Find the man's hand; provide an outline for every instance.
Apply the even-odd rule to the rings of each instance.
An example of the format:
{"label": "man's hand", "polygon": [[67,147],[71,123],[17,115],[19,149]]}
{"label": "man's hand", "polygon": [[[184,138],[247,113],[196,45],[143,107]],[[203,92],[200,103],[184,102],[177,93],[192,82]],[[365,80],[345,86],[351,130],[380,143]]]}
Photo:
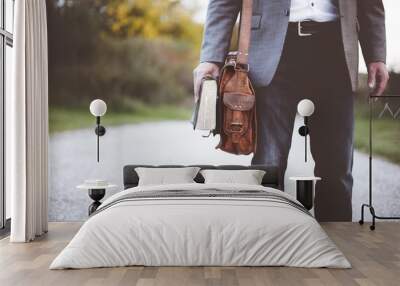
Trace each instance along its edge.
{"label": "man's hand", "polygon": [[372,92],[373,97],[374,96],[381,96],[383,93],[387,85],[389,78],[389,76],[387,68],[384,62],[372,62],[368,64],[368,85]]}
{"label": "man's hand", "polygon": [[206,62],[202,62],[204,63],[201,63],[195,68],[193,72],[194,82],[194,93],[195,101],[199,100],[199,96],[200,86],[203,78],[207,76],[210,76],[216,80],[219,75],[219,73],[220,69],[218,65],[214,63]]}

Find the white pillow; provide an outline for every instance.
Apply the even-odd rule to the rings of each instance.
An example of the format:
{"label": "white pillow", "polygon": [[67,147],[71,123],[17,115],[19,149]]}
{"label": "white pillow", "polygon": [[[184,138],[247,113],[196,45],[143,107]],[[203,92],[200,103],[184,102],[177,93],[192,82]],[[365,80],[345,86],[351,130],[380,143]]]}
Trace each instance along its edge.
{"label": "white pillow", "polygon": [[194,183],[194,179],[198,173],[200,169],[199,167],[189,167],[171,168],[167,168],[159,167],[161,168],[154,167],[156,168],[137,167],[135,170],[139,177],[138,186],[153,185],[175,184]]}
{"label": "white pillow", "polygon": [[233,183],[238,184],[257,185],[261,185],[264,176],[266,172],[261,170],[250,169],[246,170],[222,170],[207,169],[200,171],[205,180],[205,183]]}

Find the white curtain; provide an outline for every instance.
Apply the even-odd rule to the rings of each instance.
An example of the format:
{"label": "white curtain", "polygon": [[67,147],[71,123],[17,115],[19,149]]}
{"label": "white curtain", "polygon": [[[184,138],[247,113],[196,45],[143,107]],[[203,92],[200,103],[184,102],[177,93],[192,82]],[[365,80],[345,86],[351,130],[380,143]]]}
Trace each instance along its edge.
{"label": "white curtain", "polygon": [[15,24],[14,53],[15,64],[13,75],[14,85],[13,92],[10,97],[6,99],[8,108],[6,112],[6,162],[7,168],[6,177],[11,193],[11,231],[10,242],[27,242],[47,232],[48,222],[47,218],[48,212],[48,131],[48,72],[46,7],[45,0],[16,0],[15,5]]}

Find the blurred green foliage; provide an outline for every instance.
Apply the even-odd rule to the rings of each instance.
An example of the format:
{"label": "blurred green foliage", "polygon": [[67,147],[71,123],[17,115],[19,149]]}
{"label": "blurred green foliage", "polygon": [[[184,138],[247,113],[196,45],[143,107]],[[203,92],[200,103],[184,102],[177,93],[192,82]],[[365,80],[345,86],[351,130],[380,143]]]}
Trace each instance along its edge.
{"label": "blurred green foliage", "polygon": [[192,12],[184,8],[180,1],[164,0],[63,0],[47,0],[49,55],[49,100],[51,106],[86,106],[93,98],[102,98],[116,110],[125,108],[124,98],[132,99],[150,104],[180,104],[192,95],[192,69],[197,61],[202,33],[202,26],[192,20]]}

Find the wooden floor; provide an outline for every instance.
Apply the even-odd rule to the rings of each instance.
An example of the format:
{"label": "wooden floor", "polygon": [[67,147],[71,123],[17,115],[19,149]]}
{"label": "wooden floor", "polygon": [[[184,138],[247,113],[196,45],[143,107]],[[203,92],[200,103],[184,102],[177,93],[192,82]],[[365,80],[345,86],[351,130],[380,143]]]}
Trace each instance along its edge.
{"label": "wooden floor", "polygon": [[386,286],[400,285],[400,224],[392,222],[383,222],[378,224],[375,233],[369,230],[368,225],[360,226],[355,223],[337,223],[323,224],[324,228],[351,262],[354,268],[348,270],[328,269],[310,269],[279,267],[133,267],[78,270],[48,270],[48,266],[80,227],[80,223],[51,223],[49,233],[41,239],[29,244],[10,244],[7,238],[0,241],[0,286],[7,286],[27,285],[31,286],[40,285],[70,286],[81,285],[125,285],[147,286],[160,285],[172,286],[187,285],[224,285],[228,286],[295,285],[378,285]]}

